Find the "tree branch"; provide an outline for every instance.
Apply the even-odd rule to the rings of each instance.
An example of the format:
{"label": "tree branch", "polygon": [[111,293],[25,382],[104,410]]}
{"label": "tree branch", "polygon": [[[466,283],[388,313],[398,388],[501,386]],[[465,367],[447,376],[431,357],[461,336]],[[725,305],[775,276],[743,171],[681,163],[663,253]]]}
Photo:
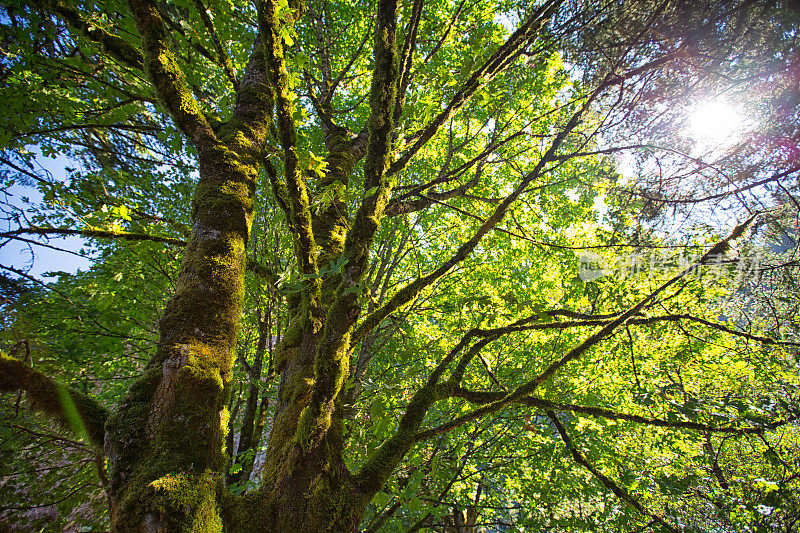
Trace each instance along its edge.
{"label": "tree branch", "polygon": [[733,230],[730,235],[716,244],[697,261],[669,280],[618,317],[607,324],[596,333],[574,348],[559,360],[551,364],[544,372],[524,386],[520,388],[530,392],[569,362],[579,357],[590,348],[614,332],[616,328],[625,323],[642,310],[646,305],[671,286],[699,267],[710,263],[717,257],[727,251],[731,241],[740,237],[758,214],[752,216]]}
{"label": "tree branch", "polygon": [[[730,235],[716,244],[697,261],[659,287],[626,311],[607,323],[598,331],[589,337],[562,357],[552,363],[538,376],[519,386],[511,392],[499,399],[433,428],[417,434],[414,438],[415,441],[423,440],[435,435],[449,431],[459,426],[501,409],[510,404],[518,402],[533,392],[537,387],[565,365],[581,356],[602,340],[609,336],[620,326],[626,323],[666,289],[700,266],[710,263],[716,257],[727,250],[731,241],[740,237],[758,214],[752,216],[733,230]],[[474,332],[465,336],[459,343],[439,364],[421,391],[428,389],[435,391],[437,396],[441,396],[444,392],[438,384],[439,377],[446,367],[460,350],[468,344],[470,338],[476,334]]]}
{"label": "tree branch", "polygon": [[129,0],[130,7],[140,33],[145,54],[145,64],[147,72],[159,98],[173,117],[176,124],[188,137],[197,149],[202,152],[218,144],[216,136],[200,109],[188,86],[185,78],[168,43],[167,33],[162,19],[154,0]]}
{"label": "tree branch", "polygon": [[278,280],[279,276],[275,274],[274,270],[267,266],[260,263],[253,259],[248,259],[247,265],[247,269],[259,277],[263,278],[265,280],[269,283],[274,285]]}
{"label": "tree branch", "polygon": [[360,283],[365,274],[369,254],[375,234],[379,227],[390,192],[390,184],[386,176],[391,150],[393,124],[392,111],[396,95],[398,74],[396,45],[397,5],[396,0],[379,0],[377,9],[374,48],[375,63],[370,94],[370,114],[368,120],[369,135],[364,166],[364,197],[346,237],[342,256],[346,259],[342,280],[336,292],[336,298],[327,313],[323,335],[319,343],[315,359],[315,378],[309,415],[318,417],[333,409],[334,398],[338,395],[342,384],[341,376],[349,370],[350,333],[359,311],[358,298]]}
{"label": "tree branch", "polygon": [[[459,351],[469,343],[470,334],[466,335],[431,374],[425,385],[418,390],[411,399],[400,421],[397,431],[379,447],[367,461],[356,476],[357,483],[367,494],[375,493],[402,458],[415,443],[447,431],[496,411],[529,395],[535,388],[559,369],[584,353],[638,313],[662,292],[699,266],[710,263],[714,258],[728,249],[731,241],[740,237],[754,219],[755,215],[734,229],[730,235],[715,245],[695,263],[665,283],[639,302],[607,324],[599,331],[571,350],[563,357],[549,366],[542,374],[518,387],[498,400],[483,406],[429,430],[418,431],[430,406],[447,395],[449,383],[437,384],[442,372]],[[565,128],[557,135],[547,152],[513,193],[506,198],[473,238],[462,246],[454,257],[430,274],[416,280],[399,291],[388,303],[368,317],[355,332],[353,342],[357,340],[359,333],[363,334],[369,331],[400,306],[414,298],[422,288],[445,273],[454,265],[465,258],[487,232],[498,223],[509,206],[541,171],[546,162],[550,160],[565,137],[576,127],[580,117],[605,86],[605,81],[590,95],[582,108],[572,116]]]}
{"label": "tree branch", "polygon": [[[185,246],[188,242],[181,239],[110,230],[104,230],[96,228],[85,229],[31,227],[0,233],[0,238],[13,238],[17,235],[24,234],[49,235],[72,235],[90,238],[107,238],[134,241],[146,241],[159,242],[181,246]],[[252,260],[248,260],[247,269],[262,278],[273,284],[277,282],[278,277],[271,268]],[[40,244],[33,241],[32,244]]]}
{"label": "tree branch", "polygon": [[238,91],[239,83],[230,58],[225,50],[222,46],[221,42],[206,8],[201,0],[194,0],[195,7],[203,23],[210,35],[219,61],[226,75],[231,82],[235,91]]}
{"label": "tree branch", "polygon": [[397,202],[393,200],[386,209],[386,216],[394,216],[419,211],[442,201],[457,197],[464,196],[468,190],[476,186],[479,182],[482,171],[482,167],[480,163],[474,177],[467,182],[459,186],[449,190],[441,192],[430,192],[426,195],[417,192],[418,199],[404,202]]}
{"label": "tree branch", "polygon": [[[549,315],[553,312],[545,312],[540,315],[533,315],[509,325],[488,329],[475,328],[469,332],[470,337],[482,337],[497,336],[514,332],[549,329],[565,329],[573,327],[584,327],[597,326],[609,324],[614,316],[619,316],[620,313],[609,315],[599,315],[595,316],[575,314],[580,320],[556,322],[531,322],[544,315]],[[633,318],[627,322],[632,325],[647,325],[659,322],[677,322],[681,320],[686,320],[696,322],[716,330],[765,344],[772,345],[800,346],[799,342],[785,341],[735,330],[724,325],[685,313],[649,317]],[[567,311],[560,311],[561,314]]]}
{"label": "tree branch", "polygon": [[773,175],[750,184],[743,185],[731,190],[704,196],[699,198],[664,198],[654,197],[644,193],[633,190],[625,191],[630,195],[652,200],[661,204],[695,204],[732,196],[761,186],[775,181],[781,187],[783,187],[780,180],[800,170],[800,165],[795,165],[784,171],[774,173]]}
{"label": "tree branch", "polygon": [[463,9],[466,3],[466,0],[461,0],[453,14],[444,32],[442,32],[440,39],[424,59],[422,63],[427,63],[438,51],[447,39]]}
{"label": "tree branch", "polygon": [[264,44],[264,52],[268,78],[275,91],[276,121],[280,141],[284,155],[284,171],[286,179],[286,191],[290,212],[289,220],[293,231],[296,257],[300,268],[304,275],[311,278],[310,291],[312,295],[319,292],[319,287],[308,188],[299,170],[297,148],[297,139],[293,116],[294,106],[288,84],[288,74],[284,58],[284,46],[280,30],[287,22],[283,20],[288,14],[279,14],[279,7],[274,0],[265,0],[258,3],[259,34]]}
{"label": "tree branch", "polygon": [[414,0],[412,7],[412,14],[406,32],[403,48],[399,58],[400,66],[400,71],[397,80],[398,85],[396,95],[393,112],[393,120],[394,124],[398,124],[401,118],[407,90],[411,80],[411,71],[414,53],[416,48],[417,34],[421,18],[423,8],[424,0]]}
{"label": "tree branch", "polygon": [[[533,397],[526,397],[521,399],[516,403],[545,410],[580,413],[586,415],[613,420],[621,420],[658,427],[697,430],[695,431],[736,435],[753,434],[760,434],[766,431],[773,430],[794,421],[794,417],[758,426],[748,427],[722,427],[688,421],[679,421],[671,422],[666,420],[646,417],[613,411],[605,408],[560,403]],[[476,404],[485,404],[502,398],[506,393],[499,391],[474,391],[453,386],[447,396],[461,398]]]}
{"label": "tree branch", "polygon": [[476,70],[452,98],[445,109],[426,126],[410,136],[407,141],[415,141],[413,145],[400,157],[392,164],[388,171],[390,175],[402,170],[409,161],[436,133],[441,126],[467,103],[475,92],[487,84],[504,71],[519,55],[521,51],[536,35],[560,6],[563,0],[549,0],[532,14],[530,18],[515,31],[509,38],[480,68]]}
{"label": "tree branch", "polygon": [[70,387],[58,383],[40,372],[13,358],[0,353],[0,392],[12,392],[18,390],[24,390],[35,409],[44,413],[66,428],[70,429],[78,436],[85,439],[97,448],[102,449],[104,444],[104,428],[108,413],[104,407],[92,398]]}
{"label": "tree branch", "polygon": [[533,180],[540,176],[545,166],[553,157],[563,141],[577,126],[583,114],[602,90],[598,88],[586,98],[584,105],[576,112],[572,116],[562,130],[556,135],[547,151],[536,164],[532,171],[523,178],[513,192],[503,199],[495,209],[491,216],[486,219],[472,237],[461,245],[452,257],[429,273],[412,281],[399,290],[381,307],[365,318],[354,333],[351,342],[356,342],[380,323],[386,317],[417,297],[421,291],[449,272],[453,267],[468,257],[487,233],[500,223],[511,206],[527,188]]}
{"label": "tree branch", "polygon": [[482,152],[460,166],[445,173],[441,173],[434,179],[424,183],[416,185],[409,185],[402,187],[398,187],[397,190],[405,189],[405,192],[401,195],[392,199],[386,211],[393,211],[395,205],[403,202],[407,198],[417,195],[426,189],[444,183],[451,181],[465,172],[475,165],[485,161],[490,154],[515,139],[529,134],[525,130],[520,130],[515,133],[499,141],[491,141]]}
{"label": "tree branch", "polygon": [[127,41],[102,29],[86,20],[82,14],[60,1],[43,1],[42,6],[46,9],[61,16],[67,23],[80,31],[89,39],[100,44],[105,52],[124,65],[141,71],[145,71],[145,58],[141,52]]}
{"label": "tree branch", "polygon": [[369,39],[370,33],[368,30],[365,34],[364,38],[350,58],[347,65],[342,69],[334,80],[330,84],[326,92],[323,96],[323,100],[322,102],[325,106],[329,106],[339,85],[355,63],[358,57]]}
{"label": "tree branch", "polygon": [[69,228],[28,227],[0,233],[0,238],[13,237],[17,235],[27,234],[40,235],[71,235],[92,238],[104,238],[119,239],[133,241],[150,241],[183,246],[187,244],[185,240],[169,237],[158,236],[114,230],[107,230],[96,228],[73,229]]}

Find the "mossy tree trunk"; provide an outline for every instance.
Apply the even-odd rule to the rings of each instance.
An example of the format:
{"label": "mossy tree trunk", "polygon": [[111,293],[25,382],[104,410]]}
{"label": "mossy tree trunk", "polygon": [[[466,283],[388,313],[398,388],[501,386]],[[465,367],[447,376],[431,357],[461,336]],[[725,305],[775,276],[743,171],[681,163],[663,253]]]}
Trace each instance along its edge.
{"label": "mossy tree trunk", "polygon": [[[281,347],[276,367],[281,377],[274,422],[269,438],[261,490],[250,496],[232,512],[231,525],[235,530],[314,531],[349,531],[356,528],[374,491],[364,487],[344,464],[341,397],[349,369],[350,334],[359,313],[355,288],[363,277],[370,246],[390,192],[385,172],[388,167],[398,63],[395,50],[396,2],[383,0],[378,7],[375,43],[376,66],[371,93],[371,114],[366,133],[351,140],[330,124],[326,129],[329,171],[317,186],[325,188],[338,182],[344,187],[359,158],[365,157],[365,189],[375,188],[377,194],[365,199],[347,232],[348,222],[343,219],[341,206],[332,205],[312,222],[305,184],[297,167],[292,101],[288,93],[283,45],[278,36],[279,16],[268,2],[260,12],[259,25],[264,44],[268,76],[276,89],[275,99],[278,134],[285,153],[286,183],[275,183],[275,189],[287,191],[286,211],[297,237],[295,248],[296,259],[307,279]],[[346,258],[344,270],[320,279],[317,263],[341,256]],[[260,520],[252,521],[254,506],[264,514]],[[327,308],[321,302],[332,302]]]}
{"label": "mossy tree trunk", "polygon": [[192,233],[183,258],[175,293],[167,304],[160,325],[160,338],[156,353],[107,426],[106,443],[114,502],[113,528],[117,530],[174,531],[186,530],[211,531],[222,528],[219,507],[225,461],[224,445],[228,417],[226,402],[244,289],[245,251],[252,219],[252,207],[261,154],[269,122],[271,94],[259,52],[254,54],[239,84],[233,119],[214,130],[200,111],[169,48],[165,26],[155,2],[132,0],[129,4],[142,37],[145,67],[160,100],[198,151],[200,177],[192,205]]}
{"label": "mossy tree trunk", "polygon": [[[299,168],[281,29],[303,10],[294,4],[287,13],[270,1],[259,5],[260,39],[238,87],[233,119],[213,129],[199,110],[168,46],[164,23],[153,1],[131,0],[131,9],[142,36],[145,68],[160,99],[199,153],[200,175],[192,210],[193,231],[183,258],[176,292],[165,307],[157,352],[106,427],[114,510],[113,527],[120,531],[206,531],[222,529],[224,520],[235,531],[342,531],[355,529],[374,490],[363,490],[343,462],[342,413],[338,399],[348,372],[351,330],[358,316],[357,295],[354,290],[362,278],[371,244],[390,192],[385,172],[388,167],[397,63],[394,41],[396,3],[380,2],[375,48],[377,62],[371,101],[373,113],[366,133],[349,142],[343,133],[328,135],[330,170],[324,181],[346,183],[358,160],[365,156],[366,185],[379,191],[364,201],[345,240],[347,222],[329,212],[312,222],[307,186]],[[227,420],[226,400],[242,302],[245,259],[256,182],[273,107],[278,136],[284,152],[284,177],[272,176],[274,187],[294,232],[296,260],[307,280],[275,364],[282,379],[260,492],[239,499],[225,494],[223,482]],[[318,246],[323,259],[345,255],[347,270],[323,281],[317,274]],[[321,301],[334,302],[327,309]]]}

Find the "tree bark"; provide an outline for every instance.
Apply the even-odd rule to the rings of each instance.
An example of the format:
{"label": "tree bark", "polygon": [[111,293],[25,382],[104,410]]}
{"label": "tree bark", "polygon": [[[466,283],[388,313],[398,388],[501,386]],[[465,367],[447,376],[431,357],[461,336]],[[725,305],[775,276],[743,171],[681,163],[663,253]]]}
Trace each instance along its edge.
{"label": "tree bark", "polygon": [[201,179],[195,195],[193,215],[193,232],[183,260],[176,292],[166,307],[160,326],[160,339],[157,351],[119,410],[107,425],[112,492],[115,502],[114,527],[120,531],[140,529],[147,531],[210,530],[221,527],[216,501],[225,464],[224,445],[228,414],[226,404],[228,382],[235,348],[246,261],[244,251],[251,218],[254,169],[243,164],[233,153],[221,149],[212,155],[201,156]]}

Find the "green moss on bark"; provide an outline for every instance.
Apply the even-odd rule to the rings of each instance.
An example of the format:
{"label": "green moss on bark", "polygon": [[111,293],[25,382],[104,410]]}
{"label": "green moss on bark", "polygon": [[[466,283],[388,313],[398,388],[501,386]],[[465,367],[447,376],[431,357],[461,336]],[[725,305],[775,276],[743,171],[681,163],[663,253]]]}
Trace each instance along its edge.
{"label": "green moss on bark", "polygon": [[217,500],[225,463],[224,446],[228,415],[225,404],[226,392],[236,342],[239,314],[244,293],[245,247],[251,223],[254,168],[243,163],[230,150],[217,150],[201,155],[201,177],[193,202],[193,231],[183,259],[175,293],[167,305],[161,321],[159,347],[145,374],[133,388],[114,422],[112,452],[115,495],[118,500],[114,520],[120,529],[144,527],[161,524],[165,531],[220,531],[221,525]]}
{"label": "green moss on bark", "polygon": [[0,352],[0,392],[7,392],[22,390],[26,392],[33,408],[46,414],[64,427],[69,429],[78,436],[85,439],[99,449],[103,447],[105,428],[108,413],[105,408],[92,398],[72,388],[59,383],[19,361]]}
{"label": "green moss on bark", "polygon": [[143,525],[158,531],[176,531],[198,533],[222,532],[221,510],[218,502],[222,488],[222,477],[220,473],[208,470],[200,473],[168,473],[157,477],[157,472],[166,470],[168,466],[159,461],[139,468],[125,497],[118,504],[117,518],[112,525],[115,530],[138,530]]}

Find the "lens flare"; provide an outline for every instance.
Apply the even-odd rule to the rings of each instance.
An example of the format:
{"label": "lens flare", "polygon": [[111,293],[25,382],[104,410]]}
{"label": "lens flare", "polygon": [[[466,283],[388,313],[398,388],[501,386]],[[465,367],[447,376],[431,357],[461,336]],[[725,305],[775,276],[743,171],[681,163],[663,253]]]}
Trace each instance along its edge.
{"label": "lens flare", "polygon": [[745,125],[745,116],[740,108],[728,102],[717,100],[713,100],[696,105],[690,111],[687,135],[696,142],[703,145],[721,147],[730,146],[736,143],[741,139]]}

